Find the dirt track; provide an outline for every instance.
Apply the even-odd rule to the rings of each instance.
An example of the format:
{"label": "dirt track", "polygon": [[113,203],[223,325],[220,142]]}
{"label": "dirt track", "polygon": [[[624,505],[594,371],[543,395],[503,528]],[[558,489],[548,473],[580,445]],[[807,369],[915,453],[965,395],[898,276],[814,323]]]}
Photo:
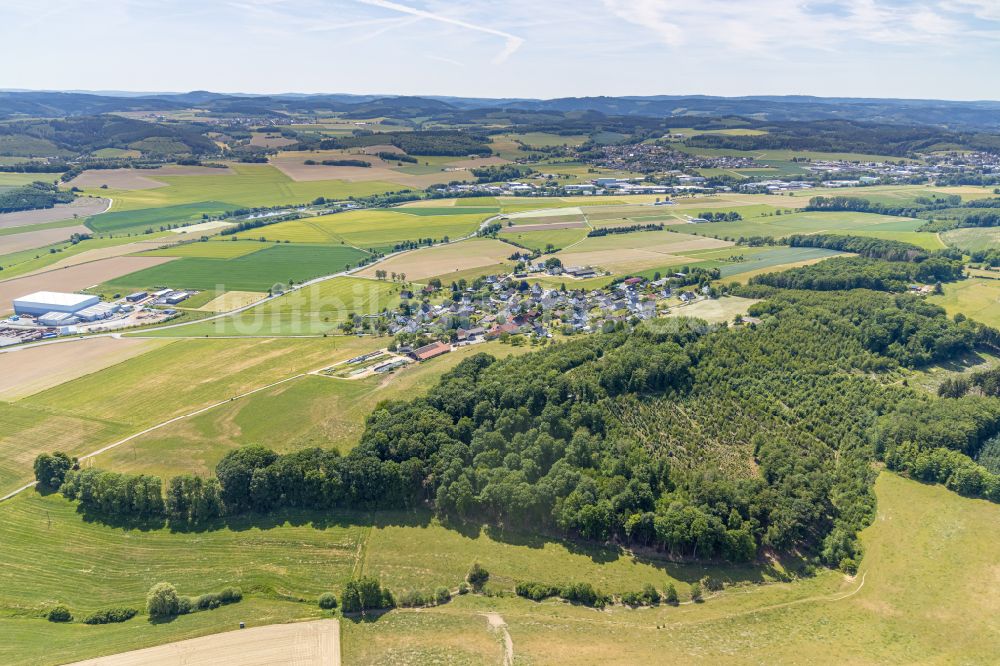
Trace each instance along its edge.
{"label": "dirt track", "polygon": [[298,623],[271,625],[232,631],[74,663],[68,666],[216,666],[222,664],[238,664],[242,666],[341,666],[339,621],[332,619]]}

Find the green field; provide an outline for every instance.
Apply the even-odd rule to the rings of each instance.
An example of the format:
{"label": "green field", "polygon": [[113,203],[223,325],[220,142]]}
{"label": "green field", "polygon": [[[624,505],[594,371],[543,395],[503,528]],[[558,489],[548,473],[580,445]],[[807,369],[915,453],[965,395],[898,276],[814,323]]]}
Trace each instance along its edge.
{"label": "green field", "polygon": [[186,243],[142,253],[142,256],[189,257],[217,259],[230,259],[240,257],[273,247],[271,244],[248,240],[244,241],[231,240],[231,236],[229,241],[205,242],[199,241]]}
{"label": "green field", "polygon": [[[99,291],[106,293],[131,291],[158,287],[251,291],[267,291],[276,284],[300,283],[318,277],[343,271],[347,265],[353,266],[367,254],[352,247],[334,246],[273,245],[258,251],[229,259],[207,258],[203,256],[189,256],[123,276],[99,287]],[[204,243],[208,246],[225,244],[221,241],[217,243]]]}
{"label": "green field", "polygon": [[586,238],[589,229],[585,227],[557,229],[549,231],[544,230],[521,232],[517,232],[517,226],[501,231],[500,238],[513,241],[520,245],[541,251],[546,251],[547,246],[551,244],[556,250],[565,248]]}
{"label": "green field", "polygon": [[[724,263],[720,266],[721,278],[728,278],[754,271],[800,262],[825,258],[835,256],[842,253],[837,251],[820,248],[790,247],[773,247],[753,254],[743,253],[745,261],[736,263]],[[694,256],[703,256],[699,254]]]}
{"label": "green field", "polygon": [[689,233],[727,238],[762,236],[781,238],[794,234],[834,233],[856,235],[908,242],[929,249],[938,249],[945,247],[936,234],[916,231],[925,221],[916,219],[850,212],[802,212],[798,213],[755,218],[736,222],[699,223],[684,228]]}
{"label": "green field", "polygon": [[[371,572],[398,592],[442,583],[453,587],[475,557],[491,572],[490,589],[509,591],[516,580],[589,580],[607,592],[621,593],[649,582],[661,588],[671,579],[683,597],[689,582],[709,573],[735,585],[701,603],[634,611],[617,606],[603,613],[554,601],[536,603],[509,597],[466,596],[434,609],[393,611],[376,622],[342,622],[344,658],[350,664],[423,663],[434,656],[449,663],[498,663],[502,651],[480,614],[498,612],[509,627],[517,663],[556,664],[581,661],[622,664],[703,661],[715,663],[901,663],[919,654],[925,662],[990,663],[1000,647],[992,622],[1000,608],[989,588],[999,551],[1000,508],[985,501],[965,499],[939,486],[926,486],[885,473],[877,480],[878,518],[862,535],[866,556],[855,580],[825,569],[812,579],[757,585],[786,577],[779,567],[720,569],[632,557],[612,549],[586,549],[575,544],[526,538],[517,534],[445,529],[423,514],[278,514],[262,529],[238,521],[225,528],[196,533],[121,529],[83,521],[69,501],[31,492],[0,506],[0,532],[6,547],[0,551],[0,662],[7,664],[51,664],[214,632],[244,619],[251,625],[316,616],[313,599],[320,590],[337,589],[351,576]],[[140,606],[149,584],[168,579],[189,595],[238,583],[248,598],[233,607],[181,617],[167,624],[151,625],[141,616],[124,624],[93,627],[51,624],[38,616],[50,603],[65,602],[77,614],[116,603]]]}
{"label": "green field", "polygon": [[[511,353],[524,353],[529,347],[510,347],[492,343],[461,348],[441,357],[395,371],[391,374],[353,380],[317,375],[305,376],[234,402],[225,404],[197,416],[168,425],[98,457],[94,465],[111,469],[170,476],[186,472],[209,475],[223,455],[237,446],[265,442],[276,451],[288,452],[312,446],[335,448],[345,453],[357,443],[363,431],[365,420],[380,401],[409,398],[426,392],[443,373],[474,353],[485,352],[501,357]],[[386,340],[368,339],[370,349],[376,348]]]}
{"label": "green field", "polygon": [[194,203],[126,211],[127,212],[110,212],[88,218],[86,224],[97,233],[126,233],[139,234],[150,228],[158,232],[161,226],[192,224],[202,222],[202,214],[215,215],[237,208],[236,206],[212,200],[207,200]]}
{"label": "green field", "polygon": [[248,206],[274,206],[310,202],[320,196],[336,200],[354,196],[359,197],[402,189],[399,184],[376,182],[350,182],[338,180],[302,182],[294,181],[275,167],[263,164],[230,164],[230,168],[235,174],[221,174],[177,176],[155,174],[156,180],[168,183],[166,187],[142,190],[92,189],[87,193],[114,198],[113,211],[118,212],[153,209],[205,202],[222,202],[233,208]]}
{"label": "green field", "polygon": [[238,314],[206,322],[140,334],[166,337],[239,336],[264,336],[317,335],[336,332],[336,327],[351,315],[374,314],[398,305],[401,285],[391,282],[341,276],[294,291]]}
{"label": "green field", "polygon": [[0,432],[0,496],[31,480],[33,458],[42,451],[61,450],[79,456],[171,418],[303,372],[314,370],[382,345],[369,338],[341,337],[320,339],[181,340],[12,403],[0,402],[0,420],[5,426]]}
{"label": "green field", "polygon": [[943,285],[944,293],[939,296],[930,296],[929,300],[945,308],[948,313],[953,315],[960,313],[981,322],[994,327],[1000,327],[1000,280],[973,277],[960,281]]}
{"label": "green field", "polygon": [[971,252],[983,250],[1000,249],[1000,228],[994,227],[981,228],[963,228],[955,229],[942,233],[941,237],[947,245],[958,248],[966,252]]}
{"label": "green field", "polygon": [[466,208],[452,208],[462,214],[410,214],[420,208],[381,210],[361,210],[285,222],[246,232],[252,238],[263,237],[269,240],[296,243],[343,243],[363,248],[391,248],[397,242],[432,238],[439,241],[446,237],[454,239],[474,233],[482,221],[489,217],[490,213],[466,213]]}

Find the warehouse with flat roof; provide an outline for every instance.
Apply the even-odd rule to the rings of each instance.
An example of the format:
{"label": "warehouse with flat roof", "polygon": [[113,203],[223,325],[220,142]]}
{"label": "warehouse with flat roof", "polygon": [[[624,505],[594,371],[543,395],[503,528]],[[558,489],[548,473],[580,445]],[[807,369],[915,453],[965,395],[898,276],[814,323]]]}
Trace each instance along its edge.
{"label": "warehouse with flat roof", "polygon": [[64,313],[73,314],[99,303],[101,298],[94,295],[40,291],[13,300],[13,307],[16,314],[36,317],[50,313]]}

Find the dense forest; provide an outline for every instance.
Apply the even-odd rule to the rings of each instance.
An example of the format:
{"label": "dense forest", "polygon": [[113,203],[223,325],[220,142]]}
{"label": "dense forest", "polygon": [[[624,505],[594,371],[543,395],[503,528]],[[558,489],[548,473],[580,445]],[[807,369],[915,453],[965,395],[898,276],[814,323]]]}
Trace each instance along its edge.
{"label": "dense forest", "polygon": [[450,130],[431,130],[433,131],[411,132],[361,133],[351,136],[321,139],[315,146],[301,141],[299,148],[304,150],[317,148],[323,150],[357,148],[390,144],[411,155],[444,156],[467,156],[471,155],[488,156],[492,154],[488,138],[482,135]]}
{"label": "dense forest", "polygon": [[51,208],[60,203],[68,203],[74,200],[75,196],[72,191],[60,191],[55,184],[37,181],[25,186],[0,191],[0,213]]}
{"label": "dense forest", "polygon": [[985,444],[1000,431],[1000,399],[975,396],[948,399],[957,409],[903,386],[877,379],[883,372],[950,359],[980,347],[1000,351],[1000,333],[971,321],[947,319],[941,309],[917,297],[864,290],[837,292],[779,290],[759,284],[739,289],[740,294],[765,299],[750,309],[759,324],[717,328],[686,319],[644,323],[635,329],[588,336],[501,361],[482,353],[461,362],[422,398],[380,404],[371,415],[358,446],[344,457],[332,450],[312,449],[281,455],[261,445],[228,453],[216,468],[216,479],[174,478],[162,495],[160,479],[69,468],[68,461],[47,457],[36,470],[40,483],[57,487],[95,515],[159,517],[184,525],[214,520],[221,515],[270,511],[284,507],[383,509],[430,507],[447,522],[469,520],[538,533],[656,549],[676,558],[751,560],[763,549],[811,553],[828,565],[854,570],[859,554],[855,533],[873,518],[875,459],[973,495],[1000,501],[1000,477],[974,461]]}
{"label": "dense forest", "polygon": [[927,125],[893,125],[841,120],[817,120],[805,122],[755,123],[756,127],[766,130],[766,134],[742,135],[702,134],[687,139],[687,145],[704,148],[749,151],[772,150],[789,150],[856,153],[906,157],[918,151],[934,150],[937,145],[955,146],[960,145],[975,150],[996,150],[1000,145],[998,137],[989,134],[961,133]]}
{"label": "dense forest", "polygon": [[963,266],[962,262],[942,257],[933,257],[921,262],[887,261],[862,257],[835,257],[815,264],[792,268],[784,271],[764,274],[751,278],[750,283],[790,289],[801,289],[822,291],[864,289],[899,292],[904,291],[913,283],[933,283],[954,281],[962,276]]}
{"label": "dense forest", "polygon": [[784,242],[793,247],[816,247],[853,253],[869,258],[881,259],[889,261],[922,261],[930,256],[928,252],[919,246],[900,241],[848,235],[816,233],[818,234],[795,234],[786,238]]}

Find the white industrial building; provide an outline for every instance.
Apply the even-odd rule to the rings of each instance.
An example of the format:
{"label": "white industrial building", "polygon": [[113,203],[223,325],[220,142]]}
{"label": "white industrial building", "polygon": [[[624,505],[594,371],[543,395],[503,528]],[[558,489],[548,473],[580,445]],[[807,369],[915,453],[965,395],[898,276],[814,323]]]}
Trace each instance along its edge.
{"label": "white industrial building", "polygon": [[82,310],[98,304],[101,298],[94,295],[39,291],[13,300],[13,307],[16,314],[37,317],[53,313],[64,313],[72,315]]}

